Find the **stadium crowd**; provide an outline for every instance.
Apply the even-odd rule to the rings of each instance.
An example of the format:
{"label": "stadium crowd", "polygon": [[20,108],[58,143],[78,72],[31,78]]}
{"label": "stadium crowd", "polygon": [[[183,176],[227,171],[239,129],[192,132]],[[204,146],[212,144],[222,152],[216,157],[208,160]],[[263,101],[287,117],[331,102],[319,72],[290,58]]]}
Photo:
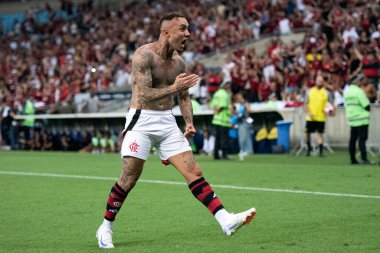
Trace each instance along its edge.
{"label": "stadium crowd", "polygon": [[[55,113],[65,107],[72,108],[75,94],[101,92],[113,90],[131,90],[131,69],[130,58],[136,48],[155,39],[156,26],[163,11],[182,10],[190,20],[191,38],[183,55],[188,64],[189,71],[201,75],[201,82],[190,91],[193,98],[202,104],[207,104],[222,82],[230,82],[232,93],[242,92],[249,102],[265,102],[269,100],[286,100],[288,106],[301,106],[307,90],[315,85],[315,79],[318,73],[323,73],[326,87],[333,96],[336,107],[343,105],[343,91],[352,76],[362,72],[371,84],[367,92],[373,103],[379,103],[380,51],[380,12],[378,0],[337,0],[333,1],[283,0],[190,1],[158,1],[136,2],[129,5],[121,5],[117,8],[95,8],[90,0],[75,5],[71,0],[62,0],[61,12],[67,13],[65,19],[48,5],[28,11],[23,21],[15,21],[11,31],[6,33],[0,29],[0,98],[3,118],[7,116],[5,112],[21,113],[27,100],[34,102],[35,113]],[[202,55],[225,50],[248,39],[255,40],[268,33],[275,35],[267,45],[265,55],[258,55],[254,48],[241,48],[228,55],[222,68],[208,68],[197,60]],[[305,36],[302,43],[284,43],[279,35],[291,34],[298,29],[303,29]],[[48,12],[48,22],[40,23],[37,16],[41,11]]]}

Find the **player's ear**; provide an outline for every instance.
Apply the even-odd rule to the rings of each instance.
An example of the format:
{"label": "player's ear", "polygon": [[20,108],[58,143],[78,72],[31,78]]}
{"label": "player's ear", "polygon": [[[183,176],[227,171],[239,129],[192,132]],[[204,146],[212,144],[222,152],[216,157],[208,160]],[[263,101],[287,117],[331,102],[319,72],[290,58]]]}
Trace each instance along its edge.
{"label": "player's ear", "polygon": [[170,37],[170,33],[169,28],[165,28],[163,31],[163,32],[165,36],[166,37]]}

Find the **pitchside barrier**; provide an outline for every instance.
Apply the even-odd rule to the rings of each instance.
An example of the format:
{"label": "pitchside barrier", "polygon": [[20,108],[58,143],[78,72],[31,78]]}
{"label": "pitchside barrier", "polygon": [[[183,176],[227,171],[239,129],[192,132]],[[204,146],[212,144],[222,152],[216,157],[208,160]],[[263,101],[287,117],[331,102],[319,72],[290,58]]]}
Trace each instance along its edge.
{"label": "pitchside barrier", "polygon": [[[52,131],[75,130],[85,129],[90,130],[100,129],[104,130],[121,131],[124,127],[126,113],[120,112],[115,113],[87,113],[65,114],[51,114],[35,115],[36,125]],[[253,125],[254,132],[257,133],[263,128],[267,129],[268,135],[270,135],[271,129],[276,126],[276,122],[282,120],[291,121],[290,132],[290,148],[294,152],[303,147],[304,143],[305,116],[303,108],[292,108],[274,109],[274,107],[263,107],[253,106],[251,115],[254,120]],[[350,130],[345,117],[345,112],[344,108],[338,107],[335,116],[329,117],[326,123],[325,138],[327,147],[348,147],[349,134]],[[380,153],[380,105],[371,105],[371,120],[369,130],[369,137],[367,143],[368,148],[374,153]],[[204,108],[203,110],[194,113],[194,117],[195,127],[199,130],[206,128],[212,128],[211,122],[213,113],[210,109]],[[178,124],[182,127],[184,123],[178,108],[174,108],[172,113],[176,116]],[[25,116],[19,115],[15,117],[18,121],[22,120]]]}

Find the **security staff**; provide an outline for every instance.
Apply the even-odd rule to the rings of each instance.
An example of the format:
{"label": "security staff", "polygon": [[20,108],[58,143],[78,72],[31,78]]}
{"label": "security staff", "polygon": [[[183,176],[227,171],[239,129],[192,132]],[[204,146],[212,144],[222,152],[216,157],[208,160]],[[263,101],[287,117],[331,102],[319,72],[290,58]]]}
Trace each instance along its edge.
{"label": "security staff", "polygon": [[[230,110],[231,104],[230,94],[228,92],[230,88],[230,83],[225,81],[220,85],[220,86],[217,92],[213,95],[210,106],[214,111],[212,123],[215,129],[215,137],[214,158],[215,160],[224,159],[228,159],[227,153],[228,151],[228,139],[229,141],[228,132],[231,125],[230,120],[231,114]],[[222,156],[219,155],[219,150],[223,151],[222,152]]]}
{"label": "security staff", "polygon": [[371,165],[373,163],[367,159],[366,145],[366,141],[368,137],[368,131],[370,119],[370,102],[364,90],[367,85],[366,78],[362,73],[352,78],[348,89],[344,93],[345,108],[347,120],[350,127],[349,154],[350,154],[351,164],[359,164],[355,157],[356,151],[356,143],[359,138],[359,149],[361,153],[362,164]]}

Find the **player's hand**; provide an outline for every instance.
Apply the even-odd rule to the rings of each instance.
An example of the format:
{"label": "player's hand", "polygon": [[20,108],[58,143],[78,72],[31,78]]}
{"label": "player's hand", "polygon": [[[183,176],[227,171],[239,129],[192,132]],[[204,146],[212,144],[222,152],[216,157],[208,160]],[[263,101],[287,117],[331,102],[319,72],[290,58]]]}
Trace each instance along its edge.
{"label": "player's hand", "polygon": [[308,114],[311,120],[315,119],[314,118],[314,115],[310,113]]}
{"label": "player's hand", "polygon": [[185,129],[184,136],[188,139],[192,137],[194,137],[194,136],[196,132],[196,131],[193,125],[191,124],[187,124]]}
{"label": "player's hand", "polygon": [[173,88],[178,92],[184,91],[195,85],[198,81],[199,80],[199,76],[195,74],[192,74],[182,73],[177,76],[173,85]]}

